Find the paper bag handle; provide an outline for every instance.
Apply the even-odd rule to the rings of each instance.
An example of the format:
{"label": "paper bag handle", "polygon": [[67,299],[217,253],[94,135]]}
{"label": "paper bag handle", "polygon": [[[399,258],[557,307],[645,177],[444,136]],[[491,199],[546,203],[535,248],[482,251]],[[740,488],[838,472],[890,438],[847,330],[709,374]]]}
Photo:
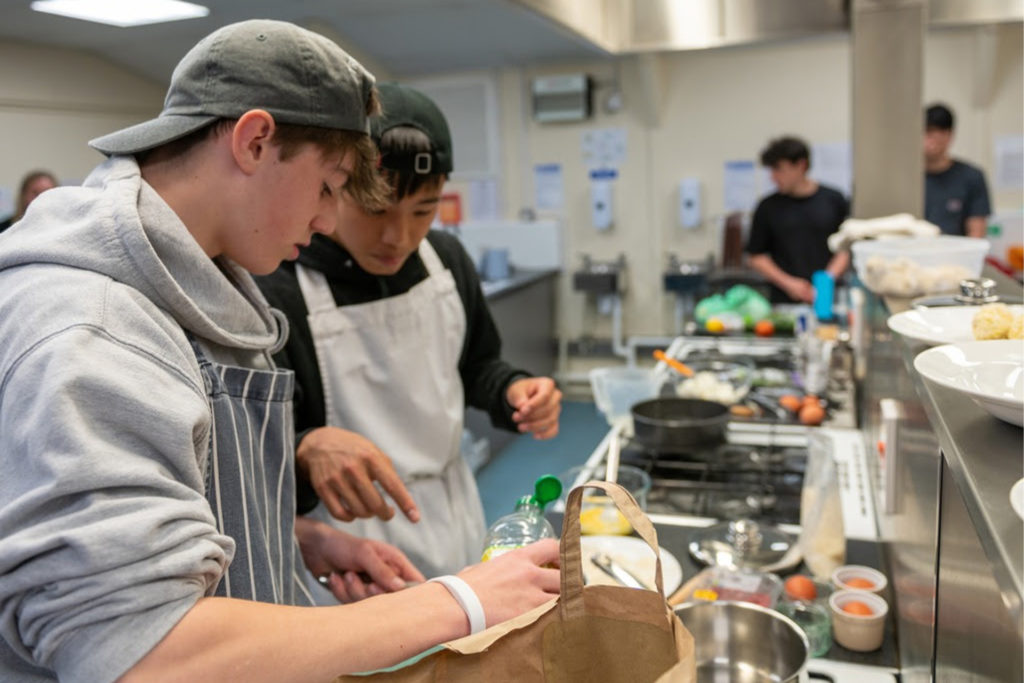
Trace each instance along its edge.
{"label": "paper bag handle", "polygon": [[[656,530],[629,492],[618,484],[594,480],[570,490],[566,501],[560,545],[561,591],[559,606],[562,621],[581,617],[585,614],[582,590],[584,584],[582,568],[580,514],[584,488],[596,488],[605,492],[638,534],[654,552],[656,560],[655,581],[657,592],[664,598],[662,567]],[[666,603],[666,612],[671,610]]]}

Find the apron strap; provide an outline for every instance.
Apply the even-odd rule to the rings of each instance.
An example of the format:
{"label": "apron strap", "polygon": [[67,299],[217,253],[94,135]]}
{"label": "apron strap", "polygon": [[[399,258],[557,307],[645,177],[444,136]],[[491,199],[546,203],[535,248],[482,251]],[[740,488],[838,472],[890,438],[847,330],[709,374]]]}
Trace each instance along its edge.
{"label": "apron strap", "polygon": [[304,268],[301,264],[296,263],[296,275],[301,292],[306,302],[309,315],[335,310],[337,307],[325,276],[317,270]]}
{"label": "apron strap", "polygon": [[[335,302],[328,283],[323,273],[313,269],[308,269],[296,262],[296,274],[299,286],[307,305],[308,313],[312,314],[335,310],[338,306]],[[429,276],[434,276],[443,272],[445,268],[440,258],[428,240],[424,238],[417,249]]]}
{"label": "apron strap", "polygon": [[445,268],[435,250],[425,237],[420,243],[418,250],[419,255],[429,275],[434,276],[443,272]]}

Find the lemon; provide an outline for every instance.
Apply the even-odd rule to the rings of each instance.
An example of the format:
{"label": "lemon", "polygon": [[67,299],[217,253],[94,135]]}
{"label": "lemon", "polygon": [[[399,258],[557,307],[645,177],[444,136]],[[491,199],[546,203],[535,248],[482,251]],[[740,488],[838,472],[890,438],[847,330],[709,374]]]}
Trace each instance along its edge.
{"label": "lemon", "polygon": [[716,318],[712,318],[707,321],[705,326],[707,331],[713,333],[719,333],[723,332],[725,328],[724,323],[720,320]]}

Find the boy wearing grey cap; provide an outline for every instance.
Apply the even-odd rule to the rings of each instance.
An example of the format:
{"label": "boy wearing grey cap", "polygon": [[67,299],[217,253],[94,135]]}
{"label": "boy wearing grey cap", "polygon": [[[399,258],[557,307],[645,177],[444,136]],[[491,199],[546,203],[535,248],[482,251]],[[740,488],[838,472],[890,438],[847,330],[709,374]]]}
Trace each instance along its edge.
{"label": "boy wearing grey cap", "polygon": [[[321,502],[310,515],[362,536],[393,542],[428,576],[447,573],[481,558],[485,520],[475,479],[459,450],[466,405],[487,411],[495,425],[548,438],[557,434],[561,394],[550,377],[535,377],[501,360],[501,341],[470,258],[454,235],[430,230],[453,160],[451,137],[443,112],[425,94],[405,85],[384,82],[378,86],[383,112],[371,122],[371,134],[381,154],[380,168],[391,189],[390,202],[381,210],[366,209],[355,197],[343,192],[337,229],[331,235],[317,235],[294,262],[257,281],[272,305],[288,315],[291,333],[278,361],[296,372],[297,460]],[[335,595],[361,590],[360,584],[327,578]],[[403,513],[395,515],[373,483],[378,482]],[[313,582],[310,591],[326,605],[332,598]]]}
{"label": "boy wearing grey cap", "polygon": [[474,566],[441,586],[433,582],[345,607],[311,608],[299,578],[303,562],[313,570],[366,571],[385,589],[421,577],[400,552],[385,544],[353,538],[310,520],[295,520],[291,372],[276,369],[271,356],[282,345],[288,329],[260,295],[249,273],[269,273],[318,233],[333,233],[341,189],[367,207],[380,206],[385,196],[374,171],[375,154],[366,131],[375,100],[373,77],[332,42],[288,23],[249,20],[222,28],[196,44],[175,70],[161,116],[90,143],[109,156],[80,187],[55,189],[36,200],[20,223],[0,237],[0,492],[0,681],[214,680],[309,681],[381,666],[540,604],[557,592],[558,573],[540,567],[558,556],[552,543],[531,546],[500,567]]}

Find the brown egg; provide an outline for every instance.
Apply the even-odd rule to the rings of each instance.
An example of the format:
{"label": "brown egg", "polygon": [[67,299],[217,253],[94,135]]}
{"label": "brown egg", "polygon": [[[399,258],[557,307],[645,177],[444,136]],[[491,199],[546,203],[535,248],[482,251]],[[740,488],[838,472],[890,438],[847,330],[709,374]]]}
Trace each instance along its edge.
{"label": "brown egg", "polygon": [[817,598],[817,589],[813,581],[805,575],[794,575],[786,580],[784,584],[784,590],[791,599],[811,601]]}
{"label": "brown egg", "polygon": [[825,415],[824,409],[820,405],[808,404],[802,407],[799,411],[799,419],[802,424],[811,426],[819,425],[823,422]]}
{"label": "brown egg", "polygon": [[801,399],[794,395],[782,395],[779,400],[779,404],[784,408],[792,413],[796,413],[801,409],[802,403]]}
{"label": "brown egg", "polygon": [[821,404],[820,400],[817,396],[812,394],[807,394],[809,395],[804,396],[801,402],[801,406],[812,405],[820,406]]}
{"label": "brown egg", "polygon": [[874,613],[870,606],[860,601],[851,601],[842,606],[842,610],[847,613],[860,616],[872,616]]}

